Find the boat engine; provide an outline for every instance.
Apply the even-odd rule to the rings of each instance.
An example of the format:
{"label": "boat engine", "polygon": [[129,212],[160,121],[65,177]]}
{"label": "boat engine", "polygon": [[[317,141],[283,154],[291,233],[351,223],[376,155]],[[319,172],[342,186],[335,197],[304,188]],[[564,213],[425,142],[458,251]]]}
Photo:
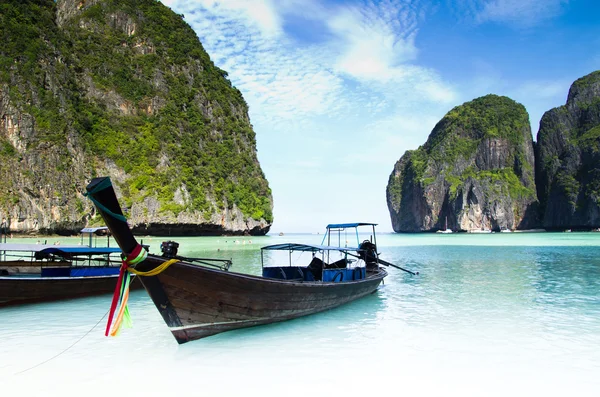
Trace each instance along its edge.
{"label": "boat engine", "polygon": [[161,243],[160,248],[162,252],[162,256],[168,258],[175,258],[177,255],[179,245],[177,242],[173,241],[165,241]]}
{"label": "boat engine", "polygon": [[373,268],[378,268],[378,259],[377,261],[378,256],[376,250],[376,245],[369,240],[365,240],[358,246],[362,250],[359,254],[360,258],[364,261],[368,269]]}

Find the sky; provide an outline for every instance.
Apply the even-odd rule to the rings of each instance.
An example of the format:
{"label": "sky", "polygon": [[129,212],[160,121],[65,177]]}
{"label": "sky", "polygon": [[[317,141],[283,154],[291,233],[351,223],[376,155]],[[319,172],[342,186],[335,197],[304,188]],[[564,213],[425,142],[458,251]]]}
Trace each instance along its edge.
{"label": "sky", "polygon": [[249,117],[256,133],[258,159],[272,190],[274,202],[274,222],[270,233],[323,232],[327,223],[370,222],[379,223],[378,232],[392,232],[392,226],[386,200],[386,186],[394,165],[405,152],[423,145],[436,123],[452,108],[487,94],[505,95],[524,105],[530,116],[532,136],[535,141],[542,113],[565,103],[571,82],[600,68],[600,0],[380,0],[343,1],[339,0],[161,0],[194,29],[213,62],[227,72],[231,81],[242,93],[249,106]]}

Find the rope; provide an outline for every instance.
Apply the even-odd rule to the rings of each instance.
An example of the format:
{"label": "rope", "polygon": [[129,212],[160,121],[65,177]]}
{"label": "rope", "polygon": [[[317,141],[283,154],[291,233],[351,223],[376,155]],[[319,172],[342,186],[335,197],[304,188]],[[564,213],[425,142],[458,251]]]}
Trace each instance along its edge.
{"label": "rope", "polygon": [[118,220],[123,222],[127,222],[126,218],[123,215],[114,213],[94,198],[92,195],[105,189],[112,186],[111,180],[108,177],[99,183],[91,190],[85,193],[84,192],[84,196],[89,198],[96,206],[98,208],[107,214]]}
{"label": "rope", "polygon": [[98,321],[95,325],[76,341],[68,347],[62,351],[46,360],[39,363],[38,364],[31,367],[23,370],[16,373],[14,374],[17,375],[23,373],[38,367],[56,358],[64,353],[74,346],[78,343],[100,324],[101,321],[105,318],[108,313],[108,310]]}
{"label": "rope", "polygon": [[132,267],[136,265],[146,259],[148,254],[146,250],[145,250],[139,243],[127,257],[122,257],[123,261],[123,265],[128,272],[135,274],[139,276],[155,276],[161,273],[165,270],[171,265],[180,261],[177,259],[171,259],[164,262],[162,264],[151,270],[146,272],[137,270]]}
{"label": "rope", "polygon": [[112,186],[112,182],[111,182],[110,178],[104,178],[102,181],[97,184],[96,185],[92,190],[87,193],[89,194],[93,194],[103,190],[107,188]]}
{"label": "rope", "polygon": [[153,276],[157,275],[161,273],[165,270],[171,265],[180,261],[177,259],[171,259],[169,260],[162,263],[162,264],[151,270],[146,272],[139,271],[134,269],[135,268],[128,267],[127,270],[128,271],[137,275],[142,276]]}

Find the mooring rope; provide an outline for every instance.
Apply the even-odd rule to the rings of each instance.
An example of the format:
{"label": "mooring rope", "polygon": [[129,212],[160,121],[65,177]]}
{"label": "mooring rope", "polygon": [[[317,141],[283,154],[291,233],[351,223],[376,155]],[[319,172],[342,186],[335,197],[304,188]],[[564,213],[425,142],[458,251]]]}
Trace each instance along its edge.
{"label": "mooring rope", "polygon": [[68,347],[62,351],[46,360],[39,363],[29,368],[27,368],[14,374],[15,375],[21,374],[28,371],[38,367],[58,357],[63,354],[74,346],[78,343],[84,338],[93,330],[95,329],[106,316],[108,314],[108,310],[98,321],[97,323],[82,336],[76,341]]}
{"label": "mooring rope", "polygon": [[[180,261],[176,259],[171,259],[164,262],[156,268],[146,272],[138,271],[129,266],[143,261],[147,257],[147,253],[139,244],[141,251],[134,249],[135,255],[133,259],[129,259],[132,255],[123,259],[122,269],[115,293],[117,297],[116,301],[114,300],[113,304],[109,310],[100,318],[96,324],[77,340],[65,349],[53,356],[31,367],[15,373],[15,375],[21,374],[38,367],[58,357],[66,352],[82,340],[97,327],[107,314],[111,313],[111,321],[107,324],[106,335],[117,336],[123,322],[130,326],[131,322],[127,304],[129,295],[130,276],[123,273],[128,272],[141,276],[154,276],[160,274],[173,264]],[[110,328],[117,302],[121,304],[112,331]]]}

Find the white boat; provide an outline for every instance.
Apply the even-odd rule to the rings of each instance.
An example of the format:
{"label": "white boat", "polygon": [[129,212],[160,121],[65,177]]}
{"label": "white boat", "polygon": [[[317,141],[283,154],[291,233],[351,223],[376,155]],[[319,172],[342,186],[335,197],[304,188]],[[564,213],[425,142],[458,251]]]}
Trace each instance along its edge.
{"label": "white boat", "polygon": [[479,233],[477,234],[486,233],[491,233],[493,232],[489,229],[473,229],[468,231],[470,232],[468,233]]}
{"label": "white boat", "polygon": [[453,233],[453,231],[451,230],[445,229],[447,230],[439,230],[435,232],[437,233],[446,234]]}
{"label": "white boat", "polygon": [[447,222],[447,218],[446,216],[445,223],[445,228],[444,230],[440,230],[436,231],[436,233],[440,233],[445,234],[453,233],[453,231],[449,229],[448,230]]}

